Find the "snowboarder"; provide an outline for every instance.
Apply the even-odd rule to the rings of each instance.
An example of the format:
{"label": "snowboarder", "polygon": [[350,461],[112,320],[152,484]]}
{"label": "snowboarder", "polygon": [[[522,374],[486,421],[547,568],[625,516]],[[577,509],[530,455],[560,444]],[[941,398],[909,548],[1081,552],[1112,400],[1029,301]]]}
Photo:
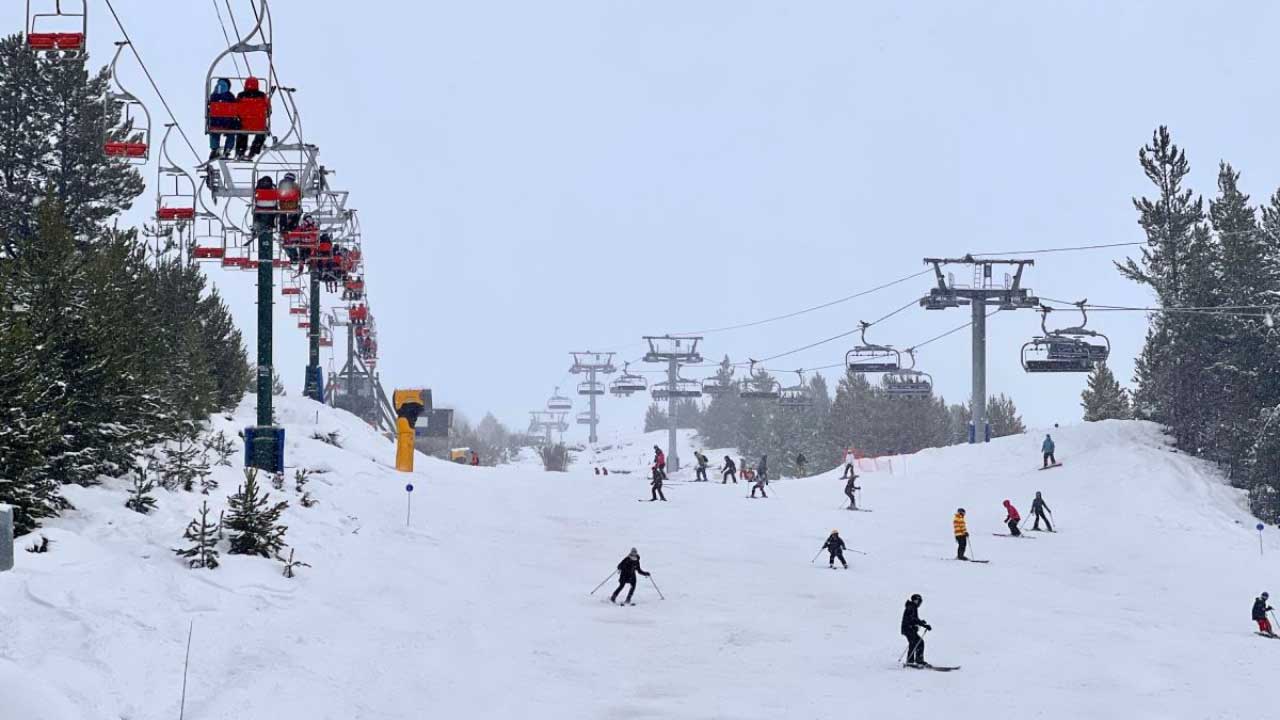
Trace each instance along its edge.
{"label": "snowboarder", "polygon": [[803,476],[805,471],[805,467],[807,460],[803,452],[797,454],[795,461],[797,468],[797,475]]}
{"label": "snowboarder", "polygon": [[964,508],[958,508],[953,518],[953,529],[957,545],[957,560],[969,560],[965,555],[967,546],[968,536],[966,520],[965,521],[966,513]]}
{"label": "snowboarder", "polygon": [[845,486],[844,493],[850,500],[850,504],[848,509],[853,510],[857,509],[856,497],[855,492],[861,488],[855,484],[858,477],[856,474],[851,474],[848,478]]}
{"label": "snowboarder", "polygon": [[848,479],[850,476],[855,474],[855,467],[856,455],[854,449],[849,449],[845,451],[844,460],[844,471],[842,479]]}
{"label": "snowboarder", "polygon": [[632,604],[632,598],[636,588],[637,578],[637,573],[647,577],[651,574],[641,569],[639,555],[636,548],[631,548],[629,554],[618,564],[617,568],[619,575],[619,585],[610,598],[611,602],[616,603],[617,597],[624,587],[630,585],[629,590],[623,604]]}
{"label": "snowboarder", "polygon": [[1269,593],[1263,592],[1260,597],[1256,598],[1252,608],[1252,618],[1258,625],[1259,631],[1263,634],[1275,637],[1275,633],[1266,614],[1274,609],[1267,604],[1269,597]]}
{"label": "snowboarder", "polygon": [[1058,464],[1054,455],[1055,449],[1055,443],[1048,433],[1042,443],[1043,465],[1046,468]]}
{"label": "snowboarder", "polygon": [[916,667],[930,667],[924,659],[924,642],[919,633],[919,627],[932,631],[932,626],[919,618],[918,610],[923,601],[922,595],[913,594],[905,604],[901,625],[901,634],[907,638],[908,646],[906,661],[906,665]]}
{"label": "snowboarder", "polygon": [[839,559],[845,569],[848,569],[848,564],[844,557],[843,552],[846,546],[843,540],[839,537],[838,530],[833,530],[822,547],[828,551],[830,555],[829,560],[829,567],[834,568],[835,561]]}
{"label": "snowboarder", "polygon": [[666,479],[665,468],[666,465],[665,454],[656,444],[653,449],[655,453],[653,463],[653,474],[654,478],[660,481]]}
{"label": "snowboarder", "polygon": [[1003,501],[1003,505],[1006,510],[1007,514],[1005,522],[1009,529],[1011,535],[1015,537],[1021,537],[1021,532],[1018,526],[1020,522],[1021,518],[1016,508],[1012,505],[1011,501],[1007,499]]}
{"label": "snowboarder", "polygon": [[667,501],[662,489],[663,485],[663,477],[655,472],[655,474],[651,482],[651,502],[661,499],[663,501]]}
{"label": "snowboarder", "polygon": [[724,456],[724,462],[722,476],[722,484],[727,484],[729,478],[731,477],[734,483],[738,484],[737,472],[737,468],[730,456]]}
{"label": "snowboarder", "polygon": [[707,474],[708,460],[706,456],[700,451],[695,451],[695,456],[697,463],[696,469],[695,482],[708,482]]}
{"label": "snowboarder", "polygon": [[1032,504],[1032,510],[1034,518],[1033,530],[1038,531],[1041,520],[1045,522],[1047,531],[1054,532],[1050,520],[1046,515],[1046,511],[1052,512],[1043,499],[1040,491],[1037,491]]}

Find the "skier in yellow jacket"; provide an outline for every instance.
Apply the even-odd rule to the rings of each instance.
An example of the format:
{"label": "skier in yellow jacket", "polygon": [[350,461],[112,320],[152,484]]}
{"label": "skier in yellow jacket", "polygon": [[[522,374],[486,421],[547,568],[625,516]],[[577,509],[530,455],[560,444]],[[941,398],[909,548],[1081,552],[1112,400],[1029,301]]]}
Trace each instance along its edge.
{"label": "skier in yellow jacket", "polygon": [[969,560],[965,555],[967,546],[968,536],[967,526],[965,518],[966,513],[964,508],[958,508],[953,518],[953,528],[955,537],[957,544],[957,560]]}

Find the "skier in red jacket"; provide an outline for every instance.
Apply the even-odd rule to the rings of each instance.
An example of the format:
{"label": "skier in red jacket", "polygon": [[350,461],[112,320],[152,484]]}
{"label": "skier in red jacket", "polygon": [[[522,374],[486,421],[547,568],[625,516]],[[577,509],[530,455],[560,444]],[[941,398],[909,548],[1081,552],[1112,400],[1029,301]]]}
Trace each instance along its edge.
{"label": "skier in red jacket", "polygon": [[1022,536],[1018,526],[1020,522],[1021,518],[1016,508],[1012,505],[1011,501],[1006,499],[1003,504],[1007,512],[1005,521],[1010,531],[1011,535],[1017,537]]}
{"label": "skier in red jacket", "polygon": [[653,467],[653,473],[654,479],[661,480],[666,480],[665,468],[666,464],[665,455],[661,449],[655,445],[654,448],[655,453]]}

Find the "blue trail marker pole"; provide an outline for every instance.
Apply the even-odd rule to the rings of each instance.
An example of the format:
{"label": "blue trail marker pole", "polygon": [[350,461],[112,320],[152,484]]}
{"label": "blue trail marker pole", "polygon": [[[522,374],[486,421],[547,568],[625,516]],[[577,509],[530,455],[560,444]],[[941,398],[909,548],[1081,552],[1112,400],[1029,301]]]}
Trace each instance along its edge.
{"label": "blue trail marker pole", "polygon": [[1258,523],[1256,526],[1259,536],[1259,544],[1260,556],[1264,555],[1263,554],[1263,543],[1262,534],[1265,527],[1263,523]]}
{"label": "blue trail marker pole", "polygon": [[407,502],[406,527],[410,526],[411,512],[411,500],[414,487],[411,483],[405,486]]}

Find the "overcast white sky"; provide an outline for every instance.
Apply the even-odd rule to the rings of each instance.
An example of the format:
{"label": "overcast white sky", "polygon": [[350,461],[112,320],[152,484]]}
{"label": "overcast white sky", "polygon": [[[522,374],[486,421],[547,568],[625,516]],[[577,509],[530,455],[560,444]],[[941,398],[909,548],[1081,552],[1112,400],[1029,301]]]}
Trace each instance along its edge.
{"label": "overcast white sky", "polygon": [[[275,0],[277,66],[286,84],[297,86],[307,135],[361,212],[373,310],[378,321],[386,387],[424,385],[475,419],[488,409],[519,429],[565,377],[570,350],[618,349],[628,358],[640,355],[639,336],[746,322],[823,302],[923,269],[921,257],[1142,240],[1129,198],[1148,191],[1135,154],[1158,124],[1168,124],[1191,157],[1197,191],[1212,194],[1218,159],[1234,162],[1257,202],[1279,187],[1275,34],[1280,12],[1272,3],[1132,2],[893,2],[602,1],[353,3],[335,0]],[[117,10],[199,150],[204,73],[224,44],[211,1],[114,0]],[[766,356],[856,327],[927,292],[929,277],[781,323],[706,337],[708,358]],[[990,320],[990,391],[1010,393],[1031,424],[1076,421],[1084,378],[1028,376],[1018,366],[1018,347],[1039,328],[1035,312],[1001,314]],[[1112,270],[1123,249],[1039,256],[1025,283],[1042,296],[1115,304],[1147,302],[1147,296]],[[920,363],[952,402],[968,396],[969,336],[963,332],[922,350]],[[967,309],[928,313],[912,309],[873,330],[873,340],[905,347],[967,321]],[[1113,368],[1127,381],[1146,326],[1139,314],[1106,313],[1090,319],[1114,341]],[[277,359],[292,393],[301,385],[306,341],[278,304]],[[211,269],[253,347],[252,275]],[[118,34],[102,0],[90,0],[90,45],[96,65],[106,62]],[[839,340],[772,364],[778,368],[839,364],[850,343]],[[638,425],[645,400],[603,400],[604,428]],[[126,80],[163,115],[134,67],[125,67]],[[15,31],[22,26],[22,2],[10,2],[1,16]],[[249,14],[248,0],[231,0],[242,22]]]}

